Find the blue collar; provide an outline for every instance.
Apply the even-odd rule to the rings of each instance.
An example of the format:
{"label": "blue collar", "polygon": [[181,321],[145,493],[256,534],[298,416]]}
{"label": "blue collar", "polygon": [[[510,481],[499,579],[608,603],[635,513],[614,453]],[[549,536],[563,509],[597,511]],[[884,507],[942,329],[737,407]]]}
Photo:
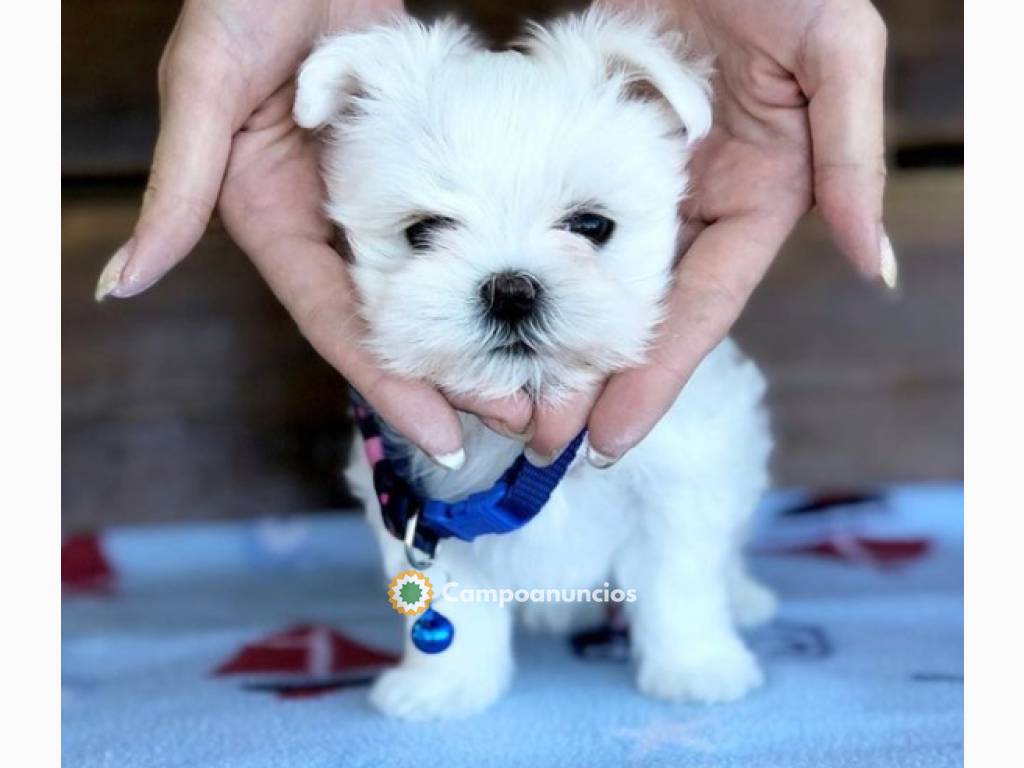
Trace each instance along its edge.
{"label": "blue collar", "polygon": [[482,535],[507,533],[523,527],[538,514],[568,470],[582,442],[585,432],[581,432],[552,464],[539,468],[520,455],[493,486],[454,502],[448,502],[419,495],[397,469],[396,462],[387,456],[383,426],[380,420],[362,397],[353,389],[351,393],[356,419],[373,472],[374,486],[381,507],[384,524],[389,532],[406,543],[411,562],[414,558],[411,547],[427,555],[424,568],[434,556],[439,541],[447,537],[469,542]]}

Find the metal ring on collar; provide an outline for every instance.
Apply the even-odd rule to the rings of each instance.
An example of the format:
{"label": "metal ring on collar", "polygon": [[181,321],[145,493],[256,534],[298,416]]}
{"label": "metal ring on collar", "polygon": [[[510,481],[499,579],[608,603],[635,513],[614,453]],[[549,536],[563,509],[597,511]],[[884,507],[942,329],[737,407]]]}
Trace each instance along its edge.
{"label": "metal ring on collar", "polygon": [[419,512],[411,514],[407,521],[403,540],[405,552],[407,560],[412,567],[418,570],[424,570],[428,568],[433,564],[434,558],[427,554],[416,548],[414,542],[419,516]]}

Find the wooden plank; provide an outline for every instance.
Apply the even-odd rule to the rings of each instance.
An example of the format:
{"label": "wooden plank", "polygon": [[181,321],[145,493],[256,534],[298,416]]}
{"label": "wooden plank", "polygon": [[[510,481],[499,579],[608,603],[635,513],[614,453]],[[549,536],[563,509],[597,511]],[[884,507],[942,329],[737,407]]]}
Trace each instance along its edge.
{"label": "wooden plank", "polygon": [[835,485],[961,478],[963,469],[963,191],[961,172],[926,171],[896,174],[891,180],[887,197],[887,225],[899,257],[901,286],[895,297],[858,279],[838,254],[817,218],[811,218],[798,229],[752,300],[736,329],[736,336],[766,371],[779,446],[776,455],[776,477],[781,484]]}
{"label": "wooden plank", "polygon": [[109,301],[97,306],[90,296],[99,268],[131,227],[137,203],[135,198],[73,201],[64,205],[62,323],[63,442],[62,447],[63,508],[65,525],[72,529],[119,521],[235,517],[349,503],[336,479],[348,426],[343,380],[313,353],[247,261],[215,225],[203,240],[193,256],[154,290],[130,302]]}

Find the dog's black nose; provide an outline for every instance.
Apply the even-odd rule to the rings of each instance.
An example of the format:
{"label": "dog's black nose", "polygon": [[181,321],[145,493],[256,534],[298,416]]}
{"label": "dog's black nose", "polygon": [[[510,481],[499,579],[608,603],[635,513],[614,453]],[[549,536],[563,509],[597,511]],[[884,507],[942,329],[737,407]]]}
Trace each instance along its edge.
{"label": "dog's black nose", "polygon": [[480,286],[480,296],[490,316],[502,322],[513,325],[520,323],[530,315],[536,304],[540,291],[540,284],[529,275],[521,272],[502,272],[492,276]]}

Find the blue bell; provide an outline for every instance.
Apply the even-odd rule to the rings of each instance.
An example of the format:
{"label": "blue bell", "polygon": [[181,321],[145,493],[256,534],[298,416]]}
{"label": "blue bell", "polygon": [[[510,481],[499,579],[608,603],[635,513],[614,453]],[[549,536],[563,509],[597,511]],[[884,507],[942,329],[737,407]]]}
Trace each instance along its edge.
{"label": "blue bell", "polygon": [[424,653],[433,654],[445,651],[452,643],[454,636],[455,628],[450,620],[432,608],[428,608],[413,625],[411,629],[411,639],[416,648]]}

